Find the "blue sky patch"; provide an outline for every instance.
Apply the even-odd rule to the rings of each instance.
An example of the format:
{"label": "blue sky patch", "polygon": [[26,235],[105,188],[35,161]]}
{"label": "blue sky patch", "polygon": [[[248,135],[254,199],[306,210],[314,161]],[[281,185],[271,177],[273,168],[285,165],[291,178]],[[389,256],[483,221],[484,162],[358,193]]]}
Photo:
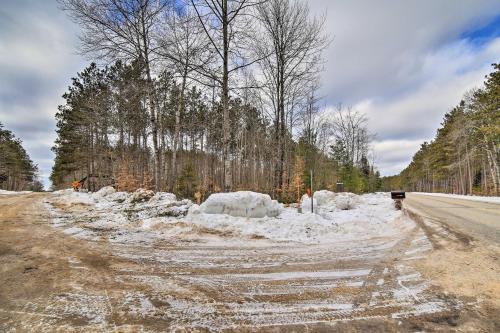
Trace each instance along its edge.
{"label": "blue sky patch", "polygon": [[461,35],[461,39],[468,39],[472,44],[477,46],[481,46],[493,39],[500,36],[500,15],[497,15],[492,19],[486,22],[482,25],[477,25],[472,29],[465,32]]}

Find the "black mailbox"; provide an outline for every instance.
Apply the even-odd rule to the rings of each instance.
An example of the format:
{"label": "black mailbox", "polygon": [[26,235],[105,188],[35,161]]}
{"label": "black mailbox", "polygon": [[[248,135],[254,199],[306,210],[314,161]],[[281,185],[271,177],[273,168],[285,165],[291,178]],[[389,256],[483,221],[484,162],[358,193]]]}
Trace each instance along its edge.
{"label": "black mailbox", "polygon": [[391,191],[391,198],[395,200],[398,200],[405,199],[405,192],[403,191]]}

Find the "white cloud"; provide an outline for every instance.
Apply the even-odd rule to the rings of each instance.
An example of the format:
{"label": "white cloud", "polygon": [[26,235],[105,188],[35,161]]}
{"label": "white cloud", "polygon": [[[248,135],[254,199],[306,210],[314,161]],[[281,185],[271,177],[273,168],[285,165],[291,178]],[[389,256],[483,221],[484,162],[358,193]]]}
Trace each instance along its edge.
{"label": "white cloud", "polygon": [[[326,54],[328,61],[323,78],[323,92],[327,107],[343,102],[367,113],[371,130],[378,134],[374,147],[379,169],[386,175],[397,173],[405,167],[422,141],[432,138],[442,119],[443,114],[456,104],[466,90],[481,83],[491,63],[500,59],[500,40],[496,39],[479,47],[460,37],[464,32],[479,26],[500,12],[500,2],[496,0],[459,1],[455,0],[381,0],[377,1],[345,0],[306,0],[316,14],[327,13],[326,22],[327,28],[334,40]],[[71,77],[85,65],[86,61],[75,55],[78,28],[58,9],[56,1],[41,1],[17,0],[4,2],[0,8],[0,120],[19,137],[25,141],[26,148],[40,166],[45,183],[50,172],[55,125],[54,114]]]}
{"label": "white cloud", "polygon": [[[374,146],[379,148],[377,153],[378,159],[378,167],[384,175],[396,174],[407,166],[418,147],[423,141],[432,139],[442,120],[445,113],[458,104],[466,91],[481,85],[485,75],[491,71],[490,64],[500,58],[500,37],[491,42],[479,51],[475,52],[469,44],[462,42],[448,46],[424,58],[425,70],[431,72],[434,68],[434,75],[429,75],[429,79],[422,84],[415,87],[413,91],[388,99],[372,99],[362,100],[353,107],[367,114],[370,129],[376,133],[380,141]],[[380,147],[391,147],[397,150],[397,155],[392,154],[387,148],[381,151]]]}
{"label": "white cloud", "polygon": [[419,0],[343,1],[309,0],[312,10],[319,14],[327,12],[326,22],[328,31],[334,39],[332,44],[326,53],[328,61],[324,78],[324,92],[331,102],[341,102],[352,104],[369,96],[389,97],[407,90],[413,90],[414,85],[426,81],[429,73],[422,70],[426,56],[451,41],[458,39],[460,34],[487,20],[500,12],[500,2],[493,0],[461,1],[451,0],[431,1]]}
{"label": "white cloud", "polygon": [[323,94],[326,98],[327,107],[342,102],[366,113],[369,119],[370,131],[377,133],[376,151],[378,168],[386,175],[399,173],[409,162],[421,143],[433,137],[442,120],[443,115],[459,102],[462,96],[467,90],[480,85],[491,68],[490,64],[500,59],[500,38],[479,46],[461,37],[463,33],[479,27],[500,13],[500,2],[492,0],[462,1],[448,0],[437,1],[423,0],[339,1],[309,0],[310,5],[315,13],[321,14],[327,11],[326,23],[328,31],[335,39],[326,54],[328,62],[323,78]]}
{"label": "white cloud", "polygon": [[393,140],[375,141],[372,146],[374,152],[375,162],[382,175],[385,176],[393,175],[399,173],[403,168],[407,166],[409,152],[416,152],[420,147],[424,140],[417,139],[415,140]]}
{"label": "white cloud", "polygon": [[62,96],[72,76],[81,69],[84,63],[80,57],[75,54],[77,43],[76,28],[57,7],[57,3],[53,1],[34,2],[30,1],[16,1],[3,4],[0,10],[0,121],[18,137],[24,141],[23,145],[35,163],[39,165],[40,175],[46,186],[50,185],[48,179],[51,170],[53,154],[50,150],[56,136],[54,115],[57,111],[57,106],[62,103]]}

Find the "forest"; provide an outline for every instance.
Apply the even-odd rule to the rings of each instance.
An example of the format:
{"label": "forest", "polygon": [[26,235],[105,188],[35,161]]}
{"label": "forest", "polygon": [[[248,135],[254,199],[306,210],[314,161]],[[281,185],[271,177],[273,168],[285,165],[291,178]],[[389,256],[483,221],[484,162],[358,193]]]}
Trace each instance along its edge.
{"label": "forest", "polygon": [[313,188],[335,190],[338,182],[343,183],[343,189],[354,192],[376,191],[382,184],[373,162],[370,145],[373,135],[368,131],[366,115],[340,104],[335,110],[323,110],[319,93],[319,76],[324,66],[323,52],[332,39],[323,33],[325,18],[312,16],[306,0],[267,0],[177,1],[155,0],[59,0],[61,7],[80,27],[80,51],[92,63],[73,78],[56,115],[58,136],[54,146],[55,162],[50,178],[55,189],[69,187],[72,181],[87,178],[84,187],[92,192],[112,183],[122,191],[132,191],[140,187],[173,192],[183,197],[200,196],[205,199],[211,192],[249,190],[267,193],[285,202],[293,202],[309,188],[311,171],[313,175]]}
{"label": "forest", "polygon": [[444,119],[434,138],[431,142],[424,142],[419,150],[413,157],[412,161],[399,175],[383,178],[383,188],[387,190],[401,188],[410,191],[437,192],[472,195],[472,194],[495,195],[500,194],[500,87],[500,64],[493,64],[493,72],[486,76],[483,87],[465,93],[461,102],[444,116]]}
{"label": "forest", "polygon": [[38,181],[37,177],[38,168],[29,157],[22,145],[22,141],[14,136],[12,132],[4,128],[3,124],[0,122],[0,189],[3,190],[14,191],[33,190],[37,191],[43,188],[42,184]]}

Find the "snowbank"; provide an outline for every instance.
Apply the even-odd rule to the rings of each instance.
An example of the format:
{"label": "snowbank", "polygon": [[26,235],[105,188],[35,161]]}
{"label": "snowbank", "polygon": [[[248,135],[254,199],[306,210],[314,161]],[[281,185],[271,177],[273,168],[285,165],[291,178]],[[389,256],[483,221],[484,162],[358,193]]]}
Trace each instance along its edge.
{"label": "snowbank", "polygon": [[59,190],[52,193],[52,198],[50,199],[51,203],[67,206],[78,205],[91,205],[96,202],[92,196],[89,193],[77,192],[72,189],[67,189],[63,190]]}
{"label": "snowbank", "polygon": [[[326,191],[317,191],[314,199],[317,203],[315,213],[311,213],[304,208],[304,213],[298,213],[296,208],[285,208],[267,195],[253,192],[239,192],[214,194],[200,206],[194,204],[189,200],[179,200],[171,193],[157,193],[153,195],[145,190],[140,190],[134,193],[117,192],[109,188],[105,188],[95,193],[83,193],[67,190],[54,192],[48,201],[52,206],[54,226],[66,229],[74,237],[83,237],[89,239],[98,239],[104,235],[111,241],[128,242],[198,242],[222,244],[238,242],[251,242],[252,245],[270,242],[298,242],[308,244],[326,243],[355,240],[360,241],[374,237],[396,234],[414,225],[403,217],[401,211],[396,211],[388,193],[378,193],[359,196],[349,193],[338,194]],[[310,198],[304,198],[303,205],[310,202]]]}
{"label": "snowbank", "polygon": [[270,196],[266,194],[259,193],[248,191],[238,191],[240,192],[220,193],[212,194],[199,208],[201,213],[210,214],[226,214],[235,217],[261,218],[266,216],[270,217],[274,217],[279,215],[283,207],[275,200],[272,200]]}
{"label": "snowbank", "polygon": [[[191,200],[177,200],[175,194],[161,192],[155,193],[149,190],[139,189],[133,193],[117,192],[111,187],[105,187],[97,192],[93,193],[76,192],[71,189],[56,191],[52,195],[46,202],[50,204],[70,212],[76,206],[84,205],[89,206],[89,216],[84,218],[92,220],[90,221],[96,225],[98,220],[100,227],[104,228],[107,222],[111,228],[115,228],[118,220],[118,225],[126,225],[126,221],[137,224],[142,224],[145,220],[160,217],[181,217],[186,215],[192,204]],[[86,227],[90,227],[90,223],[86,223]]]}
{"label": "snowbank", "polygon": [[447,197],[456,199],[460,199],[474,201],[500,204],[500,197],[496,196],[485,196],[463,195],[452,194],[438,193],[432,193],[416,192],[412,192],[412,194],[423,195],[432,196],[443,197]]}
{"label": "snowbank", "polygon": [[115,193],[117,191],[111,186],[107,186],[100,189],[100,190],[92,194],[92,198],[98,200],[105,197]]}
{"label": "snowbank", "polygon": [[[254,239],[266,239],[274,241],[288,241],[306,243],[325,243],[349,240],[361,240],[376,236],[392,235],[412,227],[412,223],[402,218],[402,213],[395,210],[390,194],[386,193],[377,193],[358,196],[354,194],[334,194],[321,191],[320,196],[313,198],[318,204],[314,214],[304,208],[302,214],[297,212],[296,208],[284,208],[279,216],[258,218],[236,217],[227,214],[207,213],[194,204],[183,221],[190,225],[193,224],[223,235],[238,235],[238,237]],[[344,209],[345,201],[349,201],[350,209]],[[310,202],[310,198],[306,196],[302,203]]]}
{"label": "snowbank", "polygon": [[[360,200],[358,195],[352,193],[346,192],[337,193],[325,190],[316,191],[313,196],[313,208],[315,213],[320,213],[323,211],[330,211],[334,209],[347,210],[353,209],[358,205]],[[301,207],[303,208],[303,212],[311,212],[311,199],[306,193],[301,200]]]}

